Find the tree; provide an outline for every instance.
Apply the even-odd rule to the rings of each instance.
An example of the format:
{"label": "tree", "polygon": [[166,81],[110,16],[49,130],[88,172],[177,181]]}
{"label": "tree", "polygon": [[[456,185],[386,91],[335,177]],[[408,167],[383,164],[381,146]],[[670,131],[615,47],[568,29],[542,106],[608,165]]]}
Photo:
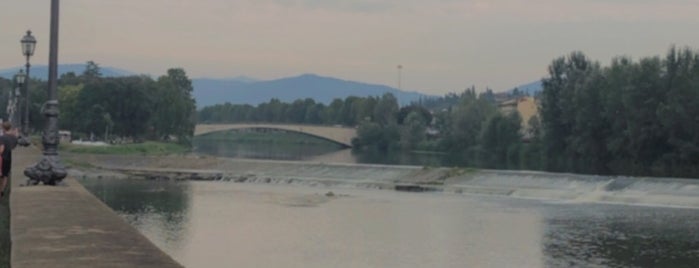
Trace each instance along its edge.
{"label": "tree", "polygon": [[82,78],[87,81],[97,79],[102,77],[101,69],[98,64],[93,61],[87,61],[85,69],[82,74]]}
{"label": "tree", "polygon": [[58,98],[61,108],[59,116],[60,129],[76,130],[78,127],[78,123],[76,119],[78,118],[79,110],[77,110],[77,103],[78,97],[81,91],[84,87],[84,85],[81,84],[77,85],[63,85],[58,88]]}
{"label": "tree", "polygon": [[518,151],[518,147],[522,139],[520,132],[521,120],[519,113],[515,112],[511,112],[505,115],[498,112],[490,117],[484,125],[480,135],[481,156],[478,160],[486,167],[493,168],[518,167],[519,162]]}
{"label": "tree", "polygon": [[461,103],[450,112],[448,120],[451,124],[445,134],[444,147],[453,152],[466,152],[478,145],[478,140],[482,125],[488,118],[497,112],[493,103],[483,98],[478,98],[474,87],[465,91],[461,98]]}
{"label": "tree", "polygon": [[431,112],[422,106],[421,106],[413,104],[403,107],[400,108],[398,113],[397,116],[397,120],[398,124],[404,124],[405,121],[409,114],[415,112],[420,116],[422,121],[426,124],[428,124],[433,121],[432,120],[432,116]]}
{"label": "tree", "polygon": [[576,111],[574,100],[575,90],[583,87],[589,74],[596,64],[589,61],[582,52],[573,52],[567,57],[562,57],[553,61],[549,68],[549,77],[542,79],[543,90],[541,94],[541,106],[540,113],[543,125],[543,132],[545,139],[544,148],[544,162],[547,169],[555,171],[562,171],[571,168],[572,157],[573,153],[569,144],[569,140],[574,130]]}
{"label": "tree", "polygon": [[187,143],[193,135],[195,123],[195,102],[191,95],[193,89],[191,81],[187,76],[184,70],[179,68],[175,68],[167,70],[167,75],[159,77],[157,83],[157,88],[155,96],[155,115],[151,123],[154,127],[157,136],[163,139],[169,139],[170,136],[175,136],[180,142]]}
{"label": "tree", "polygon": [[374,109],[374,121],[383,126],[396,122],[396,116],[399,109],[397,100],[393,94],[389,93],[385,93],[379,100]]}
{"label": "tree", "polygon": [[426,127],[427,125],[426,120],[423,115],[418,111],[413,111],[404,119],[404,123],[401,129],[401,133],[400,138],[401,147],[405,150],[412,150],[416,148],[419,144],[425,140],[426,136]]}

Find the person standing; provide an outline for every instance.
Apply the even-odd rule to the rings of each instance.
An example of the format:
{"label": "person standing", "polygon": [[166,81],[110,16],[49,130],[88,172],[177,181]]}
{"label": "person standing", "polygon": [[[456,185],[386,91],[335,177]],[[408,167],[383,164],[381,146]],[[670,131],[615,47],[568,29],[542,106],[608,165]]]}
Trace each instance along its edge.
{"label": "person standing", "polygon": [[13,129],[10,122],[5,121],[2,124],[3,135],[0,138],[0,156],[2,160],[0,168],[0,197],[4,196],[10,174],[12,162],[12,151],[16,146],[18,142],[17,137],[17,129]]}

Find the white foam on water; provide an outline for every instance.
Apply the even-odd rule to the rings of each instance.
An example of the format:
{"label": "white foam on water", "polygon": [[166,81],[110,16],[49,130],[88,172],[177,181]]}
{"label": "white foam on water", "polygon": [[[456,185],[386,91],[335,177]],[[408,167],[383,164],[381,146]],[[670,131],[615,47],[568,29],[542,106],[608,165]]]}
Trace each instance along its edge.
{"label": "white foam on water", "polygon": [[[427,188],[456,193],[571,202],[576,203],[607,203],[652,206],[670,206],[699,208],[699,180],[687,179],[603,176],[529,171],[508,171],[484,170],[446,179],[443,184],[433,184],[421,185]],[[393,189],[393,185],[403,182],[414,183],[410,179],[418,173],[425,172],[419,167],[405,166],[355,165],[318,164],[303,164],[283,162],[261,162],[232,162],[228,168],[238,174],[250,174],[244,182],[275,184],[291,184],[309,186],[340,186],[350,188]]]}
{"label": "white foam on water", "polygon": [[699,180],[687,179],[649,178],[598,176],[536,172],[512,172],[487,171],[455,181],[452,187],[455,191],[470,194],[481,194],[498,195],[519,198],[562,201],[568,203],[604,203],[649,206],[663,206],[689,208],[699,208]]}

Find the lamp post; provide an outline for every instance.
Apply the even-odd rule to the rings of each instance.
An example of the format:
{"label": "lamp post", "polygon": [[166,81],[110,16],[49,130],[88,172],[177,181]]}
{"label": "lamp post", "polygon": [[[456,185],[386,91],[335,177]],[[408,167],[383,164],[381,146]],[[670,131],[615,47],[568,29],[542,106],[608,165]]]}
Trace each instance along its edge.
{"label": "lamp post", "polygon": [[21,88],[23,88],[23,84],[25,83],[26,75],[21,68],[20,71],[14,76],[17,86],[11,94],[11,98],[10,99],[12,103],[10,107],[11,111],[9,114],[9,119],[13,126],[15,127],[19,126],[20,116],[19,108],[21,107],[19,102],[21,94]]}
{"label": "lamp post", "polygon": [[43,154],[42,159],[35,165],[24,170],[24,174],[30,178],[29,184],[35,185],[41,182],[47,185],[54,185],[66,177],[67,173],[59,158],[57,149],[59,141],[58,130],[58,115],[59,113],[57,95],[57,72],[58,52],[59,0],[51,0],[50,31],[50,37],[48,93],[48,101],[43,105],[42,110],[47,119],[43,135],[42,134]]}
{"label": "lamp post", "polygon": [[21,127],[22,137],[26,139],[28,138],[29,118],[29,96],[28,92],[29,88],[28,86],[30,78],[30,69],[31,65],[29,60],[31,56],[33,56],[37,42],[35,38],[32,34],[31,30],[28,30],[25,35],[20,41],[22,48],[22,52],[26,59],[26,65],[25,63],[26,73],[26,79],[24,85],[23,91],[24,105],[24,114],[22,117],[22,125]]}

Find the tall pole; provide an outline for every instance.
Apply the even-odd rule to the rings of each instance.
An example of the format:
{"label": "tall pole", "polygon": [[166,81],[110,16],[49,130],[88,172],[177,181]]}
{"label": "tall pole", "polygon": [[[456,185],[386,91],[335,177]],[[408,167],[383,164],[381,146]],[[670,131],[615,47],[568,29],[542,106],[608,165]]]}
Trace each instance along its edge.
{"label": "tall pole", "polygon": [[[23,92],[24,107],[22,125],[22,136],[27,138],[29,137],[28,133],[29,125],[29,93],[30,69],[31,65],[29,60],[30,56],[28,54],[26,57],[25,71],[26,73],[26,79],[23,88],[24,94]],[[22,111],[19,112],[22,113]]]}
{"label": "tall pole", "polygon": [[58,117],[59,111],[57,97],[57,76],[58,54],[59,6],[59,0],[51,0],[50,38],[48,96],[48,100],[43,107],[44,114],[47,119],[42,139],[43,147],[43,155],[41,161],[34,166],[27,168],[24,172],[30,179],[30,184],[38,184],[40,181],[47,185],[54,185],[66,177],[67,173],[64,166],[60,162],[57,149],[59,141],[58,130]]}
{"label": "tall pole", "polygon": [[398,65],[397,67],[398,75],[398,89],[401,90],[402,70],[403,66],[402,65]]}
{"label": "tall pole", "polygon": [[17,87],[15,90],[14,95],[14,110],[12,122],[13,126],[17,127],[20,126],[20,114],[19,109],[21,106],[20,102],[21,92],[21,87]]}
{"label": "tall pole", "polygon": [[21,69],[14,77],[15,87],[11,90],[10,99],[10,105],[8,105],[8,116],[11,123],[13,127],[21,127],[20,116],[20,111],[19,109],[21,104],[19,99],[20,95],[20,91],[22,90],[24,82],[26,77]]}
{"label": "tall pole", "polygon": [[17,128],[20,124],[19,119],[20,118],[19,114],[19,109],[17,109],[21,106],[19,104],[20,90],[23,85],[20,84],[12,90],[12,96],[11,101],[12,99],[12,105],[11,107],[12,111],[10,116],[10,121],[13,127]]}
{"label": "tall pole", "polygon": [[29,93],[28,95],[29,88],[29,84],[30,80],[29,75],[31,65],[29,59],[33,55],[36,45],[36,39],[32,36],[32,32],[28,30],[25,36],[19,41],[22,45],[22,51],[26,58],[26,62],[25,66],[26,72],[23,78],[23,85],[20,89],[24,91],[23,97],[20,101],[24,108],[16,111],[20,116],[20,122],[22,131],[19,139],[18,144],[25,146],[29,145],[28,133],[29,125]]}

